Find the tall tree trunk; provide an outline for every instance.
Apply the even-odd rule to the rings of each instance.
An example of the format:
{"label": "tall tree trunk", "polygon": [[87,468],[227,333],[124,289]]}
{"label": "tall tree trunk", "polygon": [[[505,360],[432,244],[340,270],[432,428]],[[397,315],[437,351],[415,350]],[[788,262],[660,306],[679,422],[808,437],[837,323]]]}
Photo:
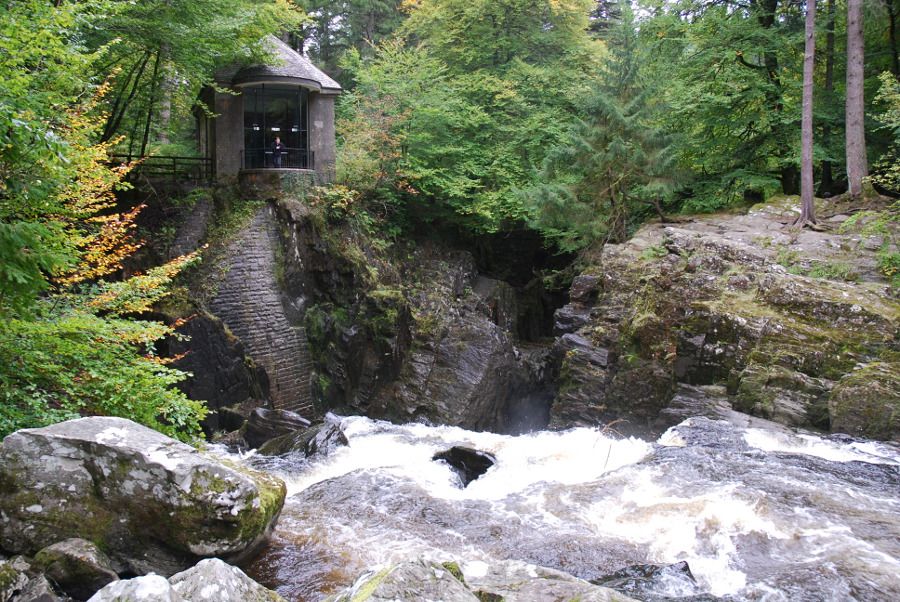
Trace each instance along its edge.
{"label": "tall tree trunk", "polygon": [[152,121],[156,103],[156,99],[159,86],[159,74],[161,58],[161,51],[157,51],[156,55],[151,83],[151,87],[149,95],[144,132],[140,149],[140,157],[146,156],[146,152],[149,142]]}
{"label": "tall tree trunk", "polygon": [[163,43],[160,48],[163,75],[160,86],[160,100],[158,118],[158,128],[157,141],[163,144],[167,144],[170,142],[169,135],[169,130],[171,122],[172,98],[176,83],[170,66],[168,60],[170,53],[170,47],[168,43]]}
{"label": "tall tree trunk", "polygon": [[887,8],[889,16],[889,41],[891,53],[891,64],[892,72],[895,77],[900,77],[900,57],[898,57],[898,48],[896,36],[896,29],[897,7],[895,7],[896,0],[886,0],[885,4]]}
{"label": "tall tree trunk", "polygon": [[856,196],[862,194],[862,181],[868,174],[864,125],[864,49],[862,0],[848,0],[846,102],[846,152],[847,174],[850,194]]}
{"label": "tall tree trunk", "polygon": [[801,215],[797,223],[803,225],[816,222],[814,204],[813,151],[813,88],[815,52],[815,24],[816,0],[807,0],[807,11],[805,27],[805,43],[803,77],[801,141]]}
{"label": "tall tree trunk", "polygon": [[[835,43],[835,0],[827,0],[826,9],[827,14],[826,29],[826,48],[825,65],[824,98],[830,103],[834,89]],[[832,161],[826,159],[822,164],[820,188],[820,195],[831,194],[834,186]],[[826,121],[822,131],[822,139],[827,143],[831,137],[831,123]]]}

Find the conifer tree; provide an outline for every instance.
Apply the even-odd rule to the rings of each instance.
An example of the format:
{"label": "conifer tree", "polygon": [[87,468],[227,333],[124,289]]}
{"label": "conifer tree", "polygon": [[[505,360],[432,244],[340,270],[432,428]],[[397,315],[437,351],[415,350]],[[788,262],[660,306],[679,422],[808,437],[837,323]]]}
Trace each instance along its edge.
{"label": "conifer tree", "polygon": [[627,3],[622,6],[622,21],[611,30],[608,40],[610,54],[599,83],[587,104],[584,118],[574,122],[564,143],[549,152],[542,169],[543,184],[523,192],[535,215],[535,225],[566,250],[574,250],[597,240],[620,242],[626,238],[630,224],[638,214],[652,208],[662,215],[662,201],[670,191],[668,139],[653,123],[654,107],[649,101],[655,96],[640,74],[641,55],[632,10]]}

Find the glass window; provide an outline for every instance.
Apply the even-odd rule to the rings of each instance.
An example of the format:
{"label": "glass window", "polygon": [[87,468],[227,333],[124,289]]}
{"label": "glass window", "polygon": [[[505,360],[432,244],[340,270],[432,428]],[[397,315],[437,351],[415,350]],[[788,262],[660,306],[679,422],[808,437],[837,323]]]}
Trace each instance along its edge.
{"label": "glass window", "polygon": [[[295,168],[312,168],[308,150],[308,90],[298,86],[261,85],[244,89],[244,148],[243,169],[254,169],[270,167]],[[278,151],[274,150],[277,137],[283,147]]]}

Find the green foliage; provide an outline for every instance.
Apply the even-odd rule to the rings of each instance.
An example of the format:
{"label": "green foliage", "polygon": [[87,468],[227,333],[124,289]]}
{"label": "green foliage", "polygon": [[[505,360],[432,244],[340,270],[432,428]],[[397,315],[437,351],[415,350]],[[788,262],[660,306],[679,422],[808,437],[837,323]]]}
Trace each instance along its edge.
{"label": "green foliage", "polygon": [[661,117],[661,126],[675,135],[672,151],[680,166],[695,177],[683,182],[689,199],[684,209],[688,211],[712,211],[740,201],[748,189],[767,196],[780,188],[782,179],[798,166],[799,133],[800,71],[802,23],[792,8],[771,0],[751,4],[747,10],[734,10],[720,3],[686,0],[660,6],[656,17],[643,24],[641,32],[649,49],[649,70],[666,83],[660,89],[669,108]]}
{"label": "green foliage", "polygon": [[106,89],[92,85],[91,67],[107,56],[105,48],[91,53],[79,30],[123,7],[101,0],[66,3],[17,0],[0,7],[0,320],[0,437],[18,428],[38,426],[75,416],[99,414],[125,416],[189,441],[197,436],[205,408],[172,387],[186,376],[152,355],[154,342],[173,331],[163,324],[133,319],[167,294],[173,277],[196,257],[188,256],[131,278],[109,282],[101,280],[119,271],[122,260],[139,246],[131,237],[138,208],[126,213],[115,213],[113,191],[125,174],[104,164],[109,145],[98,144],[96,101]]}
{"label": "green foliage", "polygon": [[378,46],[372,58],[350,51],[343,62],[346,77],[352,78],[353,92],[342,98],[338,171],[341,182],[362,192],[367,199],[409,218],[443,222],[482,232],[496,230],[505,222],[530,217],[515,190],[535,178],[534,168],[565,131],[577,98],[585,94],[599,48],[586,34],[586,4],[582,1],[525,3],[518,1],[461,3],[429,0],[415,4],[400,31],[401,37]]}
{"label": "green foliage", "polygon": [[143,0],[139,2],[99,2],[95,0],[90,19],[79,21],[77,31],[88,48],[105,49],[104,61],[96,66],[101,70],[97,75],[103,78],[113,75],[113,87],[108,97],[107,118],[102,136],[105,141],[124,135],[121,150],[140,155],[149,154],[151,142],[162,141],[164,150],[170,135],[180,136],[188,144],[192,137],[191,111],[201,86],[212,81],[215,70],[227,65],[263,58],[265,50],[261,43],[266,35],[297,27],[304,16],[290,0],[261,2],[254,0]]}
{"label": "green foliage", "polygon": [[200,435],[199,420],[207,413],[203,403],[189,400],[172,385],[184,379],[185,374],[166,366],[152,355],[152,342],[170,330],[158,323],[100,317],[73,307],[58,311],[43,306],[35,319],[25,320],[15,318],[6,322],[0,340],[0,438],[19,428],[40,426],[81,415],[106,415],[121,416],[143,423],[171,436],[190,441]]}
{"label": "green foliage", "polygon": [[632,13],[627,6],[623,10],[623,20],[611,30],[609,38],[611,51],[599,82],[585,106],[585,117],[575,122],[560,145],[556,146],[546,157],[541,175],[544,183],[525,191],[523,195],[537,216],[533,223],[564,250],[576,250],[598,240],[624,241],[631,225],[640,219],[647,206],[655,206],[658,211],[673,187],[668,138],[652,123],[660,108],[652,102],[653,90],[639,73],[642,58]]}
{"label": "green foliage", "polygon": [[875,100],[883,110],[877,117],[882,129],[890,134],[890,144],[888,150],[874,166],[872,181],[895,191],[900,190],[900,83],[895,76],[888,72],[880,74],[880,87]]}

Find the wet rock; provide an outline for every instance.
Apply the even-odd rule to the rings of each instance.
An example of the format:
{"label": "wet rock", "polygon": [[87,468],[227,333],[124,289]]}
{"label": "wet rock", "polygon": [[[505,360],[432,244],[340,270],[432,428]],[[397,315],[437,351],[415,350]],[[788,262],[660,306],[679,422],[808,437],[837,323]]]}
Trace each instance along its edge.
{"label": "wet rock", "polygon": [[417,319],[414,337],[396,380],[376,390],[362,409],[369,416],[404,422],[420,420],[438,424],[447,424],[475,430],[505,430],[506,407],[527,387],[528,373],[518,360],[511,335],[486,315],[483,299],[473,292],[474,265],[470,254],[454,253],[441,258],[421,261],[416,278],[421,284],[422,292],[411,300]]}
{"label": "wet rock", "polygon": [[328,598],[328,602],[417,602],[423,600],[440,600],[444,602],[478,602],[479,598],[472,592],[446,567],[438,563],[420,560],[406,562],[377,571],[364,574],[346,591]]}
{"label": "wet rock", "polygon": [[754,364],[744,369],[739,376],[740,381],[736,394],[734,406],[737,410],[792,426],[801,426],[810,425],[828,429],[828,414],[825,402],[830,387],[827,381],[811,377],[798,371],[778,366],[762,366]]}
{"label": "wet rock", "polygon": [[128,570],[138,574],[153,572],[171,574],[206,556],[238,557],[251,551],[264,540],[284,501],[285,486],[279,479],[250,470],[231,467],[184,444],[128,420],[109,417],[94,417],[74,420],[39,429],[24,429],[6,437],[0,449],[0,546],[8,551],[31,554],[63,539],[82,538],[91,541],[108,553],[118,571]]}
{"label": "wet rock", "polygon": [[[674,598],[682,598],[688,596],[698,596],[703,594],[692,573],[687,562],[682,561],[671,565],[659,565],[647,564],[633,565],[590,582],[604,586],[644,600],[656,597],[661,599]],[[665,591],[665,596],[659,594]]]}
{"label": "wet rock", "polygon": [[269,440],[307,428],[311,425],[310,421],[294,412],[286,410],[275,410],[263,408],[256,408],[251,413],[242,430],[242,435],[251,448],[257,448]]}
{"label": "wet rock", "polygon": [[454,446],[448,450],[434,454],[433,460],[446,462],[460,478],[463,488],[482,475],[496,463],[496,458],[491,454],[470,448],[459,446]]}
{"label": "wet rock", "polygon": [[131,579],[117,581],[106,586],[91,597],[87,602],[188,602],[177,593],[169,582],[163,576],[151,574]]}
{"label": "wet rock", "polygon": [[318,431],[312,438],[308,440],[304,447],[304,452],[307,457],[317,454],[324,455],[328,455],[336,449],[348,445],[349,441],[339,425],[326,423]]}
{"label": "wet rock", "polygon": [[83,539],[73,538],[56,543],[41,550],[35,556],[34,565],[71,597],[84,601],[107,584],[118,579],[118,575],[112,567],[112,562],[96,545]]}
{"label": "wet rock", "polygon": [[486,565],[482,563],[463,563],[462,568],[470,590],[475,591],[481,600],[502,600],[506,602],[527,602],[541,600],[577,600],[585,602],[635,602],[632,598],[608,588],[596,585],[560,571],[513,561],[499,561]]}
{"label": "wet rock", "polygon": [[283,598],[275,592],[265,588],[251,579],[240,569],[215,558],[203,560],[190,569],[172,576],[169,580],[173,590],[188,602],[204,602],[208,601],[225,602],[284,602]]}
{"label": "wet rock", "polygon": [[336,418],[329,415],[324,422],[295,433],[291,433],[271,440],[262,445],[259,449],[259,454],[272,456],[296,452],[301,452],[307,457],[317,454],[328,455],[336,449],[349,444],[348,440]]}

